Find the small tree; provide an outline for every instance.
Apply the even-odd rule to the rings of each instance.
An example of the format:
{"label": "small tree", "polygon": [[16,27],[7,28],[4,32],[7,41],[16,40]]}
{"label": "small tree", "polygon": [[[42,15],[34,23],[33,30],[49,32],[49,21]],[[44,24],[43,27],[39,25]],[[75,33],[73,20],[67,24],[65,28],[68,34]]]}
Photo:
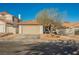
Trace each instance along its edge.
{"label": "small tree", "polygon": [[[49,26],[47,28],[50,33],[51,33],[51,30],[54,29],[56,30],[57,29],[62,27],[63,20],[64,18],[63,14],[58,11],[58,9],[52,8],[48,8],[50,9],[45,9],[41,11],[37,14],[36,19],[41,25],[42,23],[44,27]],[[50,29],[48,28],[53,27]]]}

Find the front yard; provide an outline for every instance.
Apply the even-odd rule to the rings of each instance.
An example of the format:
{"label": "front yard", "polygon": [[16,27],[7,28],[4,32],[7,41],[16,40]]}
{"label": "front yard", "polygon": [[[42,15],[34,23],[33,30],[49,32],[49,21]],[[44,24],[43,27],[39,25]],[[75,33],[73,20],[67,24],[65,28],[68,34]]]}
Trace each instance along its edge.
{"label": "front yard", "polygon": [[[65,36],[53,35],[51,38],[51,35],[20,35],[16,34],[17,35],[12,35],[0,38],[0,54],[3,55],[1,54],[6,55],[71,55],[69,54],[74,55],[79,55],[79,36]],[[39,37],[41,36],[41,38]]]}

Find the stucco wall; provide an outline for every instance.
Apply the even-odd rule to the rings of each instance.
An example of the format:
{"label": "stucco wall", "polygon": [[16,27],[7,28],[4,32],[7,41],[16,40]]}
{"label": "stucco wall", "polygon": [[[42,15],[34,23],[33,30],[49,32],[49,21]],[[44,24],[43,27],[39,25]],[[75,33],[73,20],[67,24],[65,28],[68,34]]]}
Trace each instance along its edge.
{"label": "stucco wall", "polygon": [[12,33],[16,34],[16,28],[12,27],[13,26],[9,27],[7,25],[7,30],[6,28],[7,33]]}
{"label": "stucco wall", "polygon": [[43,34],[43,26],[41,25],[19,25],[19,34]]}
{"label": "stucco wall", "polygon": [[12,15],[8,14],[4,15],[0,15],[0,19],[6,19],[8,21],[12,22]]}
{"label": "stucco wall", "polygon": [[58,32],[58,34],[63,35],[74,35],[75,33],[75,29],[73,28],[69,28],[65,29],[61,29],[57,30]]}
{"label": "stucco wall", "polygon": [[4,16],[6,20],[12,22],[12,15],[7,14],[7,15]]}

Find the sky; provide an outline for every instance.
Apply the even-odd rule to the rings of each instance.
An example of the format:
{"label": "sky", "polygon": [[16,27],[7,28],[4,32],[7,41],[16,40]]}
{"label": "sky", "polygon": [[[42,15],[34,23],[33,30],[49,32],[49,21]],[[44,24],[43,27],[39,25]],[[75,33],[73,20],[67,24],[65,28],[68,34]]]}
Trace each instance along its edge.
{"label": "sky", "polygon": [[21,18],[23,21],[30,20],[34,20],[36,16],[39,12],[40,11],[44,9],[53,8],[57,8],[59,11],[60,12],[66,13],[68,15],[65,17],[65,21],[74,22],[79,22],[79,3],[0,3],[0,12],[6,11],[11,14],[17,17],[18,17],[18,14],[21,14]]}

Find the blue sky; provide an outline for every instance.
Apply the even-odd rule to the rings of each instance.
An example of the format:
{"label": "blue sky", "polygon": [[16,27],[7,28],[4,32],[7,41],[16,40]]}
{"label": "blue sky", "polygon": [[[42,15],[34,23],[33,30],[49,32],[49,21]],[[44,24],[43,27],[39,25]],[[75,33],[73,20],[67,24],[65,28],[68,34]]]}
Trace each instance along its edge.
{"label": "blue sky", "polygon": [[0,12],[5,11],[6,11],[16,16],[19,14],[21,14],[22,21],[23,20],[30,20],[35,19],[36,14],[40,11],[46,8],[56,8],[60,11],[58,12],[66,12],[67,14],[67,18],[66,16],[65,21],[75,22],[79,22],[79,4],[77,3],[71,3],[73,4],[69,3],[70,4],[66,3],[61,4],[63,3],[15,3],[17,4],[11,3],[0,3]]}

